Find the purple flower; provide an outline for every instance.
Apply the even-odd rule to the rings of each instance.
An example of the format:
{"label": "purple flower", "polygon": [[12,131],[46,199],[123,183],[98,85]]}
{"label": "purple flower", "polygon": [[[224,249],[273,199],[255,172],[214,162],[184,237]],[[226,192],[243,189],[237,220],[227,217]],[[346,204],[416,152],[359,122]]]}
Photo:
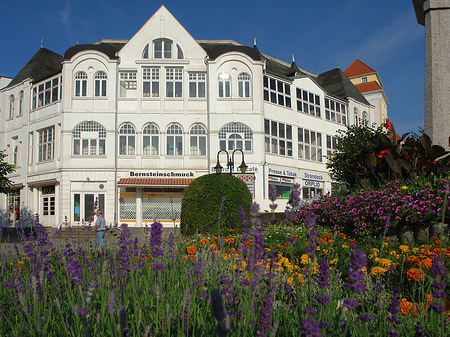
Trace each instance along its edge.
{"label": "purple flower", "polygon": [[318,287],[322,289],[326,288],[330,288],[330,285],[328,281],[329,277],[329,270],[330,268],[327,262],[325,257],[321,257],[319,261],[318,270],[317,281]]}
{"label": "purple flower", "polygon": [[268,294],[266,294],[263,298],[261,303],[260,314],[260,320],[258,324],[259,329],[260,327],[260,332],[265,334],[272,331],[271,320],[272,316],[273,300],[272,295]]}
{"label": "purple flower", "polygon": [[362,283],[364,277],[364,273],[361,269],[367,265],[366,257],[364,251],[356,250],[350,254],[349,280],[347,287],[351,290],[355,292],[361,292],[366,290],[366,287],[364,283]]}
{"label": "purple flower", "polygon": [[444,299],[446,298],[446,293],[444,290],[447,285],[442,279],[447,273],[446,268],[442,265],[445,261],[441,258],[434,258],[432,261],[432,266],[430,270],[430,273],[434,280],[432,283],[433,290],[431,294],[433,299],[433,300],[430,306],[435,312],[441,313],[445,311]]}
{"label": "purple flower", "polygon": [[211,292],[210,296],[211,304],[211,310],[213,317],[217,320],[218,324],[215,330],[218,336],[222,337],[226,336],[229,332],[229,322],[226,321],[230,318],[225,310],[223,303],[222,296],[218,288],[214,288]]}
{"label": "purple flower", "polygon": [[356,300],[348,298],[345,298],[342,304],[350,310],[358,306],[359,302]]}
{"label": "purple flower", "polygon": [[116,296],[114,291],[110,291],[108,295],[108,313],[112,313],[111,314],[116,312],[116,307],[115,309],[116,301]]}
{"label": "purple flower", "polygon": [[315,337],[321,337],[322,335],[320,332],[320,325],[312,318],[310,317],[303,320],[301,326],[301,330],[302,336]]}

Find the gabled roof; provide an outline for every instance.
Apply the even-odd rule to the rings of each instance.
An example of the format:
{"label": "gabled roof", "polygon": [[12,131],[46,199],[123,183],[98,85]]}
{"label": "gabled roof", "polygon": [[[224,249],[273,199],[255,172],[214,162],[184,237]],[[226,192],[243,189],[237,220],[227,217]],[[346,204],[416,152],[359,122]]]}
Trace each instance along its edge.
{"label": "gabled roof", "polygon": [[347,77],[351,78],[352,77],[370,74],[376,73],[376,71],[358,59],[356,59],[351,65],[344,70],[344,73]]}
{"label": "gabled roof", "polygon": [[370,82],[355,84],[356,88],[362,93],[372,92],[373,91],[382,90],[381,86],[375,81],[370,81]]}
{"label": "gabled roof", "polygon": [[318,84],[327,92],[333,95],[346,99],[349,97],[354,99],[364,104],[370,105],[370,104],[357,88],[353,84],[344,73],[340,68],[336,68],[318,75],[317,80]]}
{"label": "gabled roof", "polygon": [[111,59],[118,59],[116,54],[125,44],[125,42],[109,43],[105,43],[100,41],[100,43],[88,44],[75,45],[67,50],[64,55],[64,60],[68,60],[78,53],[86,50],[90,50],[97,51],[101,52],[107,56]]}
{"label": "gabled roof", "polygon": [[7,87],[11,87],[19,83],[28,78],[35,82],[48,77],[61,71],[63,58],[62,56],[48,49],[44,48],[40,48],[38,51],[31,59],[14,78],[8,85]]}

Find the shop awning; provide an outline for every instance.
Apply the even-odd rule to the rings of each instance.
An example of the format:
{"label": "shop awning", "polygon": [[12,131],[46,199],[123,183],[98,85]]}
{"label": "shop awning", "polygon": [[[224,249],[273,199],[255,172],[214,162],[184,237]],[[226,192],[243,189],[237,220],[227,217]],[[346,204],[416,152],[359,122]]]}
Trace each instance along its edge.
{"label": "shop awning", "polygon": [[157,188],[164,187],[185,187],[189,185],[194,179],[182,178],[121,178],[118,183],[118,187],[138,187],[149,188],[153,187]]}
{"label": "shop awning", "polygon": [[12,189],[21,189],[25,186],[22,184],[12,184],[14,185],[10,185],[9,188]]}
{"label": "shop awning", "polygon": [[44,186],[49,185],[53,185],[57,184],[57,180],[48,180],[44,181],[40,181],[27,183],[29,187]]}

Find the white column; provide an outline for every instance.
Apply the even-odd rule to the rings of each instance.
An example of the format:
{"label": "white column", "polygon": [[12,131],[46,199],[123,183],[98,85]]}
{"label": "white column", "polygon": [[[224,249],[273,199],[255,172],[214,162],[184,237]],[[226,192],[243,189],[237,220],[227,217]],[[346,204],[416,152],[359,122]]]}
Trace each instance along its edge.
{"label": "white column", "polygon": [[138,227],[142,227],[142,189],[139,189],[139,187],[136,191],[136,226]]}

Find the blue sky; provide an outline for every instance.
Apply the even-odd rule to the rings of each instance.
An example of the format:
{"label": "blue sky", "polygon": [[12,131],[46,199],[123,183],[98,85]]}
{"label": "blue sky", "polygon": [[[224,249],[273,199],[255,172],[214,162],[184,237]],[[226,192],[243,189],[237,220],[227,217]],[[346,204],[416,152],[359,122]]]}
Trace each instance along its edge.
{"label": "blue sky", "polygon": [[389,117],[394,123],[398,133],[417,131],[417,127],[423,127],[424,95],[424,27],[417,24],[411,0],[394,1],[390,0],[350,0],[340,1],[332,0],[310,1],[292,0],[224,1],[180,0],[157,1],[151,0],[140,1],[94,0],[45,0],[37,1],[26,0],[3,2],[0,17],[0,29],[2,33],[2,50],[0,54],[0,76],[14,77],[38,50],[43,36],[45,47],[60,54],[77,43],[91,43],[103,38],[130,39],[163,3],[195,39],[230,39],[251,46],[255,37],[261,51],[288,62],[292,60],[293,55],[298,66],[315,73],[321,73],[336,67],[338,63],[343,70],[357,58],[378,71],[390,104],[388,110]]}

